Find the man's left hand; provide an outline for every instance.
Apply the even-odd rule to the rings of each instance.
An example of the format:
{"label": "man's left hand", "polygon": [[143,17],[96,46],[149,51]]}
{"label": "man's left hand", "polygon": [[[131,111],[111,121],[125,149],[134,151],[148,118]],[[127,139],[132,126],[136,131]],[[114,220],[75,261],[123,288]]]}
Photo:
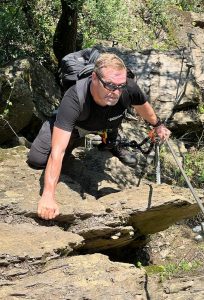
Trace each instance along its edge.
{"label": "man's left hand", "polygon": [[163,141],[167,140],[169,137],[171,133],[171,132],[168,128],[164,127],[166,126],[162,124],[157,127],[155,127],[155,131],[159,138]]}

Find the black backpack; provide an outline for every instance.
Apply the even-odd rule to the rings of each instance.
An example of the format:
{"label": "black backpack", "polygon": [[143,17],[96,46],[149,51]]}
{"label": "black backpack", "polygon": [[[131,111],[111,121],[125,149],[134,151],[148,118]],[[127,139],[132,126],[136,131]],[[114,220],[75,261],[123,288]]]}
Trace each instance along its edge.
{"label": "black backpack", "polygon": [[87,77],[90,76],[93,71],[94,67],[94,64],[96,60],[100,54],[99,50],[97,48],[93,47],[94,48],[86,48],[86,49],[71,53],[67,54],[62,60],[61,64],[61,68],[59,72],[60,82],[63,89],[65,91],[79,80]]}
{"label": "black backpack", "polygon": [[[75,52],[67,54],[62,60],[61,63],[61,67],[59,71],[59,73],[60,83],[63,89],[63,91],[65,91],[79,80],[87,77],[91,75],[93,71],[95,62],[101,53],[105,52],[105,48],[95,46],[91,48],[88,48]],[[130,78],[134,78],[135,76],[133,72],[128,68],[127,69],[127,76]]]}

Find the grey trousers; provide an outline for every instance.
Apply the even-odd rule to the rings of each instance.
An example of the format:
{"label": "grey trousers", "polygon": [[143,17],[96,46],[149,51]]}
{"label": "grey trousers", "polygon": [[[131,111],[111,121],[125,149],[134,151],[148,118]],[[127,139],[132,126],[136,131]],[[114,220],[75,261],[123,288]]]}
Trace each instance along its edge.
{"label": "grey trousers", "polygon": [[[40,169],[45,167],[47,163],[48,158],[51,151],[51,137],[55,120],[54,118],[52,119],[44,122],[37,136],[33,142],[31,146],[30,150],[28,154],[27,162],[29,166]],[[67,147],[65,155],[69,155],[74,148],[84,145],[84,138],[80,138],[79,133],[78,135],[78,130],[74,129],[71,135],[71,136],[68,147]]]}

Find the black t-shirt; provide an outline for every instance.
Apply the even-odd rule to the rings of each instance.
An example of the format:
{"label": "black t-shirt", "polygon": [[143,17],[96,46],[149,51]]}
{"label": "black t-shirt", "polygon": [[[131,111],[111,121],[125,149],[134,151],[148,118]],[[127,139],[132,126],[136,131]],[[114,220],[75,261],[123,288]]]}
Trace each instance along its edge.
{"label": "black t-shirt", "polygon": [[137,84],[133,80],[128,78],[127,81],[127,88],[122,93],[116,105],[112,106],[107,106],[103,107],[99,105],[94,101],[90,92],[90,81],[88,84],[88,88],[86,97],[85,101],[88,106],[89,111],[88,115],[85,120],[80,120],[81,113],[82,114],[78,97],[76,89],[76,85],[72,86],[65,94],[60,105],[55,122],[55,126],[61,129],[71,132],[75,126],[82,128],[89,131],[96,131],[106,129],[114,129],[118,128],[122,121],[126,108],[132,105],[140,105],[144,104],[147,100],[145,96],[142,92]]}

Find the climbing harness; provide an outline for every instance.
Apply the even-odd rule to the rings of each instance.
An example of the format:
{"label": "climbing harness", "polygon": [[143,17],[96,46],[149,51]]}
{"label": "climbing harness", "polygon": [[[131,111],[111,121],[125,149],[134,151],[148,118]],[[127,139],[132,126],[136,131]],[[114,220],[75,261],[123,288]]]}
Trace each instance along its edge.
{"label": "climbing harness", "polygon": [[101,134],[102,142],[102,143],[106,144],[107,142],[107,136],[108,138],[107,130],[103,130]]}
{"label": "climbing harness", "polygon": [[154,129],[148,133],[148,136],[143,139],[142,142],[138,143],[136,140],[132,140],[130,141],[126,139],[115,139],[117,140],[113,142],[108,140],[107,138],[106,142],[106,146],[109,148],[116,146],[123,147],[129,147],[134,148],[140,150],[141,153],[146,156],[149,155],[153,148],[156,141],[155,132],[154,134]]}
{"label": "climbing harness", "polygon": [[89,133],[85,135],[85,147],[88,151],[96,146],[100,145],[102,143],[103,145],[107,145],[108,137],[108,132],[111,132],[111,129],[105,129],[101,131],[92,131]]}
{"label": "climbing harness", "polygon": [[[135,149],[137,149],[146,157],[150,154],[154,147],[155,147],[155,154],[156,176],[156,183],[161,184],[160,160],[159,152],[159,148],[160,140],[156,133],[156,132],[155,128],[161,125],[162,125],[161,121],[159,120],[152,130],[150,130],[145,138],[139,143],[135,140],[130,141],[126,139],[122,139],[122,138],[112,141],[108,139],[108,129],[98,132],[87,134],[85,137],[85,147],[88,151],[89,150],[97,146],[99,150],[111,149],[114,147],[125,147],[123,148],[129,147]],[[144,171],[143,171],[140,177],[139,181],[140,183],[141,179],[145,173]],[[97,136],[98,138],[100,134],[100,141],[96,138]],[[138,185],[139,187],[139,182]]]}

